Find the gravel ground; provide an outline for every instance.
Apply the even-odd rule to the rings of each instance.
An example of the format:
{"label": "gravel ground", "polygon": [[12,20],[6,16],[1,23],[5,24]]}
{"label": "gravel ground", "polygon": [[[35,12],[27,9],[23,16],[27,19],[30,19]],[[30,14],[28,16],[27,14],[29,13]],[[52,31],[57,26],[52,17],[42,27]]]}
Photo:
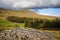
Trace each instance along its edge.
{"label": "gravel ground", "polygon": [[27,29],[23,28],[13,28],[15,29],[7,30],[0,32],[0,40],[58,40],[54,38],[56,37],[55,36],[56,34],[52,32],[42,32],[39,30],[34,29],[30,28]]}

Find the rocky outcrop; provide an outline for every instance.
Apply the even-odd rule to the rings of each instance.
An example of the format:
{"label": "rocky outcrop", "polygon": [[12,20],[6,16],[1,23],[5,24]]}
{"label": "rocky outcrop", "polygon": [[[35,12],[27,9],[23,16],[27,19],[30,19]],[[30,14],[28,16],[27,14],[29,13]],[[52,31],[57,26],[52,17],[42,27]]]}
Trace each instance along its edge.
{"label": "rocky outcrop", "polygon": [[42,32],[38,30],[29,28],[30,29],[20,28],[13,28],[15,29],[7,30],[0,32],[0,40],[56,40],[54,37],[55,34],[54,33],[46,32]]}

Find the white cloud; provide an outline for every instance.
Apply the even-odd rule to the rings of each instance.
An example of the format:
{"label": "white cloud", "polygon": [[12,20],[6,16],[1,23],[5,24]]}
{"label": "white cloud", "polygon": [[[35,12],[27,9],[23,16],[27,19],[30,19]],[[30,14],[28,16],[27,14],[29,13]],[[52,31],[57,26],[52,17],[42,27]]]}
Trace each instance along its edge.
{"label": "white cloud", "polygon": [[47,7],[45,8],[54,7],[60,7],[60,0],[0,0],[0,8],[4,8],[13,9],[17,9],[30,8],[44,8]]}
{"label": "white cloud", "polygon": [[36,4],[31,1],[23,1],[19,2],[15,2],[12,6],[14,8],[27,8],[35,6]]}
{"label": "white cloud", "polygon": [[51,15],[51,13],[40,13],[38,14],[47,15]]}
{"label": "white cloud", "polygon": [[60,14],[57,14],[55,15],[51,13],[37,13],[43,15],[54,16],[60,17]]}

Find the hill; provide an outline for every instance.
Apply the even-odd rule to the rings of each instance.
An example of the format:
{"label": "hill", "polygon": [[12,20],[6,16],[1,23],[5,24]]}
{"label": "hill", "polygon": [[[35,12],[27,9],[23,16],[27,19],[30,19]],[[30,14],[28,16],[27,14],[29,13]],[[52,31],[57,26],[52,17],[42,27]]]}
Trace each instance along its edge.
{"label": "hill", "polygon": [[[54,27],[55,26],[60,28],[60,20],[57,19],[57,20],[55,18],[56,18],[55,16],[44,16],[44,15],[40,15],[30,10],[8,10],[8,9],[2,9],[0,8],[0,34],[1,36],[0,36],[0,40],[3,40],[6,39],[7,40],[9,39],[10,40],[11,38],[9,38],[13,36],[13,38],[15,40],[15,39],[21,39],[21,40],[25,40],[25,39],[27,40],[26,38],[30,39],[31,40],[32,39],[33,40],[36,39],[37,40],[37,39],[40,40],[41,39],[41,40],[46,40],[47,39],[47,40],[56,40],[54,38],[55,37],[56,39],[60,40],[60,31],[56,32],[57,34],[55,34],[55,32],[54,33],[52,31],[51,34],[49,32],[42,32],[37,30],[29,29],[27,30],[27,29],[22,29],[20,27],[22,27],[22,28],[29,28],[30,26],[33,25],[33,27],[32,28],[37,28],[43,31],[41,28],[41,27],[44,27],[43,25],[45,25],[45,27]],[[9,16],[17,16],[18,18],[20,17],[23,18],[23,17],[27,17],[27,18],[49,19],[48,21],[45,22],[45,21],[44,22],[41,20],[40,21],[36,21],[32,25],[31,22],[30,22],[30,24],[29,24],[29,21],[27,22],[28,27],[25,27],[26,23],[16,23],[11,21],[6,20],[7,17],[9,17]],[[49,21],[49,20],[51,20],[51,19],[55,19],[55,20]],[[17,28],[17,29],[12,29],[12,28]],[[20,34],[21,32],[23,35]],[[12,30],[9,30],[9,29],[12,29]],[[8,38],[7,38],[7,35],[8,35]],[[32,35],[33,37],[31,38]],[[42,21],[42,23],[40,21]],[[40,23],[42,24],[40,25]],[[3,30],[5,30],[4,32]],[[13,33],[12,35],[11,33]],[[27,34],[26,36],[25,34]],[[10,37],[9,35],[11,35]],[[20,21],[20,18],[19,21]],[[18,38],[21,37],[21,38]],[[30,21],[32,21],[30,20]],[[43,24],[43,23],[45,23]],[[36,26],[36,25],[38,25]],[[16,32],[16,31],[18,31]],[[22,31],[20,32],[20,31]],[[30,34],[30,33],[32,33]],[[13,35],[13,34],[15,34]],[[51,35],[51,34],[53,34]],[[3,37],[3,36],[5,36]],[[15,37],[17,37],[15,38]],[[60,17],[59,17],[60,18]],[[35,19],[34,19],[35,20]],[[28,24],[29,24],[29,25]],[[31,24],[31,25],[30,24]],[[51,24],[51,25],[50,24]],[[18,28],[17,28],[18,27]],[[45,31],[45,30],[44,30]],[[49,31],[49,30],[48,30]],[[1,32],[2,31],[2,32]],[[20,34],[20,35],[19,34]],[[21,35],[21,36],[20,35]],[[55,36],[54,36],[55,35]],[[45,37],[46,36],[46,37]],[[53,37],[54,36],[54,37]],[[55,37],[56,36],[56,37]],[[31,39],[30,39],[31,38]]]}
{"label": "hill", "polygon": [[[0,7],[0,31],[3,30],[12,28],[19,27],[25,27],[26,23],[17,23],[7,20],[7,17],[14,16],[23,18],[24,17],[29,18],[34,18],[43,19],[47,19],[52,20],[50,19],[55,19],[57,17],[52,16],[48,16],[40,15],[30,10],[14,10],[2,9]],[[32,21],[30,19],[28,20]],[[36,22],[35,25],[37,25]],[[11,20],[11,19],[10,18],[10,20]],[[19,20],[20,22],[20,19]],[[29,26],[29,25],[28,24],[28,26]]]}
{"label": "hill", "polygon": [[6,19],[6,17],[11,16],[24,17],[30,18],[34,18],[45,19],[53,19],[57,17],[51,16],[40,15],[30,10],[13,10],[1,9],[0,7],[0,18]]}

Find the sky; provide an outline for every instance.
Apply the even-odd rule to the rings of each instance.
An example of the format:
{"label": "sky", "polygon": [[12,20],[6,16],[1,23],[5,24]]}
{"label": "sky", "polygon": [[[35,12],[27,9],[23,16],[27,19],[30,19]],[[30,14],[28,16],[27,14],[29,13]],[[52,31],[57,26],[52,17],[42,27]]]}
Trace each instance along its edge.
{"label": "sky", "polygon": [[33,12],[37,12],[39,14],[46,15],[59,16],[60,14],[60,0],[0,0],[0,8],[10,9],[12,10],[16,10],[27,9],[31,9],[35,11]]}
{"label": "sky", "polygon": [[35,13],[45,15],[54,16],[60,16],[60,8],[46,8],[44,9],[32,9],[32,11],[37,12]]}
{"label": "sky", "polygon": [[48,8],[55,8],[53,7],[57,8],[60,7],[60,0],[0,0],[0,8],[4,8],[11,9],[18,9],[16,10],[20,9],[18,10],[22,9],[35,8],[41,8],[39,9]]}

